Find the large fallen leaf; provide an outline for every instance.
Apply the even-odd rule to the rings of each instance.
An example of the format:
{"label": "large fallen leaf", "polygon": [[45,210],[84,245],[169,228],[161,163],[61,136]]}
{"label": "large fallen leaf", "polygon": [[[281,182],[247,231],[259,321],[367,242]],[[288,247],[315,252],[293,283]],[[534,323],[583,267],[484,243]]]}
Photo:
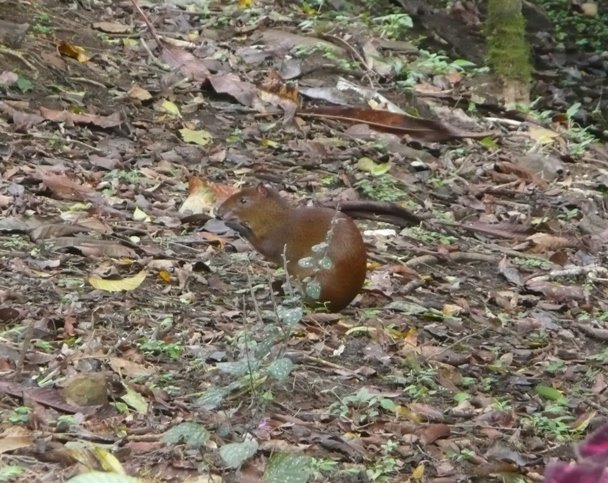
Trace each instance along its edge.
{"label": "large fallen leaf", "polygon": [[403,135],[408,135],[413,138],[429,142],[438,142],[458,138],[481,138],[493,135],[487,132],[479,133],[464,132],[450,126],[445,125],[438,121],[418,118],[386,111],[363,108],[331,106],[325,106],[300,111],[296,114],[305,117],[313,117],[338,120],[350,123],[367,124],[372,128],[380,131]]}
{"label": "large fallen leaf", "polygon": [[228,468],[239,468],[243,463],[257,452],[258,448],[258,444],[256,440],[251,439],[240,443],[232,443],[222,446],[219,450],[220,457]]}
{"label": "large fallen leaf", "polygon": [[125,387],[127,392],[121,398],[127,405],[133,409],[138,413],[143,415],[147,414],[148,410],[148,403],[140,393],[136,391],[130,386],[126,385]]}
{"label": "large fallen leaf", "polygon": [[555,138],[559,137],[559,134],[557,132],[535,125],[529,126],[528,134],[531,139],[541,144],[551,144]]}
{"label": "large fallen leaf", "polygon": [[111,240],[100,240],[92,238],[83,238],[59,237],[53,239],[49,242],[56,248],[72,248],[79,251],[84,256],[94,258],[106,257],[117,258],[135,258],[136,254],[134,250],[119,243]]}
{"label": "large fallen leaf", "polygon": [[155,373],[157,371],[151,367],[146,367],[136,362],[122,358],[116,357],[109,358],[109,364],[112,370],[123,376],[131,378],[136,377],[149,376]]}
{"label": "large fallen leaf", "polygon": [[204,146],[208,144],[213,140],[213,136],[209,131],[203,130],[194,130],[187,128],[183,128],[179,130],[179,131],[184,142]]}
{"label": "large fallen leaf", "polygon": [[28,429],[18,426],[11,426],[4,431],[0,436],[0,455],[4,453],[27,447],[33,444],[34,438],[32,434]]}
{"label": "large fallen leaf", "polygon": [[172,445],[178,444],[182,442],[189,448],[199,449],[206,445],[211,436],[210,432],[200,424],[193,422],[184,422],[170,428],[162,437],[161,440],[165,443]]}
{"label": "large fallen leaf", "polygon": [[108,402],[107,391],[107,376],[103,373],[89,373],[79,374],[68,378],[63,385],[63,394],[67,401],[79,406],[91,406],[102,405]]}
{"label": "large fallen leaf", "polygon": [[[192,176],[188,181],[188,196],[182,205],[179,209],[179,213],[191,213],[191,215],[182,218],[182,222],[196,222],[192,215],[199,215],[205,213],[211,213],[212,209],[216,204],[226,199],[239,189],[235,186],[227,185],[218,183],[196,176]],[[209,218],[199,220],[201,224]]]}
{"label": "large fallen leaf", "polygon": [[10,382],[0,381],[0,394],[7,394],[19,398],[24,398],[31,401],[34,401],[42,405],[50,407],[69,413],[83,412],[84,408],[72,405],[67,403],[64,398],[58,390],[53,388],[38,388]]}
{"label": "large fallen leaf", "polygon": [[172,67],[177,69],[190,80],[199,81],[204,81],[208,79],[210,72],[201,60],[196,57],[191,53],[176,47],[171,47],[164,45],[162,51],[161,56],[162,60]]}
{"label": "large fallen leaf", "polygon": [[77,200],[79,201],[92,199],[96,193],[94,189],[90,186],[74,180],[63,174],[58,174],[46,172],[41,174],[41,179],[44,184],[58,199],[69,200]]}
{"label": "large fallen leaf", "polygon": [[295,483],[306,483],[309,479],[312,472],[312,457],[303,454],[287,453],[273,453],[266,466],[264,473],[264,481],[268,483],[282,483],[286,482]]}
{"label": "large fallen leaf", "polygon": [[119,126],[121,122],[120,112],[115,112],[107,116],[84,113],[78,114],[67,111],[57,111],[43,107],[39,107],[39,112],[44,119],[55,122],[64,122],[78,124],[91,124],[105,129]]}
{"label": "large fallen leaf", "polygon": [[147,274],[147,270],[143,270],[131,277],[120,279],[105,279],[92,275],[88,279],[89,283],[96,289],[110,292],[127,291],[132,291],[139,287],[145,279]]}
{"label": "large fallen leaf", "polygon": [[256,84],[241,80],[235,73],[221,73],[209,77],[210,84],[216,93],[229,95],[245,106],[253,107],[256,103],[258,90]]}

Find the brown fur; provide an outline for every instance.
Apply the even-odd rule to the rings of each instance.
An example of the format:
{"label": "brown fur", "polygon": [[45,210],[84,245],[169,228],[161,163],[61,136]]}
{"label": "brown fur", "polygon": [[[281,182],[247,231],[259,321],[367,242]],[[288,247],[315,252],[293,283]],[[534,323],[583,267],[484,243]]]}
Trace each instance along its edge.
{"label": "brown fur", "polygon": [[316,277],[321,286],[321,295],[317,303],[325,304],[330,311],[339,311],[350,303],[360,290],[365,279],[367,259],[365,248],[360,232],[352,220],[345,215],[328,208],[313,207],[299,208],[293,207],[274,190],[261,184],[256,187],[243,189],[225,200],[218,210],[218,216],[224,220],[226,224],[239,232],[263,255],[277,265],[283,265],[283,253],[285,248],[288,274],[301,280],[310,275],[312,270],[298,266],[298,260],[312,255],[312,246],[324,242],[331,227],[334,216],[336,220],[327,254],[332,262],[332,267],[327,270],[322,269],[317,273]]}

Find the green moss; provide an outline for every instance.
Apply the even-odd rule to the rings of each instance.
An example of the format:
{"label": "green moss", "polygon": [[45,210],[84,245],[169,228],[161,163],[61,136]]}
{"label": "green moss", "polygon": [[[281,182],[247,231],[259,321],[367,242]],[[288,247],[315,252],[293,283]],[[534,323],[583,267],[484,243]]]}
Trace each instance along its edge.
{"label": "green moss", "polygon": [[497,76],[505,80],[515,80],[528,84],[532,76],[532,68],[530,60],[530,49],[525,37],[525,21],[521,13],[521,0],[488,0],[488,18],[486,26],[487,52],[488,62]]}

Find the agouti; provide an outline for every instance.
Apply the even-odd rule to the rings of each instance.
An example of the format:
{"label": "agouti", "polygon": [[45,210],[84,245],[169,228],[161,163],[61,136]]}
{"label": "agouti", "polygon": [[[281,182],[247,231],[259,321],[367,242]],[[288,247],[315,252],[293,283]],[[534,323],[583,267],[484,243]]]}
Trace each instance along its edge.
{"label": "agouti", "polygon": [[[367,260],[363,239],[355,223],[347,216],[332,209],[319,207],[293,207],[274,190],[260,183],[257,187],[247,188],[235,193],[223,202],[218,209],[217,214],[227,225],[238,232],[250,242],[257,251],[279,266],[283,266],[283,254],[285,253],[287,272],[293,277],[301,281],[317,270],[314,276],[318,282],[321,290],[318,300],[306,299],[311,305],[324,305],[328,310],[335,312],[344,308],[353,300],[360,290],[365,280]],[[331,261],[329,268],[321,268],[317,265],[312,268],[304,268],[297,262],[308,257],[322,258],[324,252]],[[321,255],[313,253],[312,247],[329,240],[329,244]],[[334,219],[333,233],[328,237]]]}

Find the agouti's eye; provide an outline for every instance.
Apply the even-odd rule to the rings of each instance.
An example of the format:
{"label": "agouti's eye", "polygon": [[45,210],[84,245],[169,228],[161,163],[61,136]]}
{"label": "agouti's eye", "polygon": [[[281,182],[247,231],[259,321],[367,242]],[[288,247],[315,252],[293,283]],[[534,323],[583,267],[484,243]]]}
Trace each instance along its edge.
{"label": "agouti's eye", "polygon": [[247,202],[247,198],[243,197],[242,196],[239,200],[240,203],[242,204],[246,204]]}

